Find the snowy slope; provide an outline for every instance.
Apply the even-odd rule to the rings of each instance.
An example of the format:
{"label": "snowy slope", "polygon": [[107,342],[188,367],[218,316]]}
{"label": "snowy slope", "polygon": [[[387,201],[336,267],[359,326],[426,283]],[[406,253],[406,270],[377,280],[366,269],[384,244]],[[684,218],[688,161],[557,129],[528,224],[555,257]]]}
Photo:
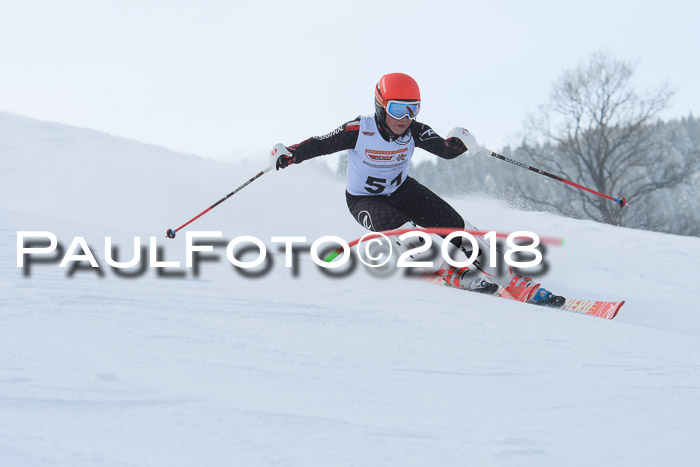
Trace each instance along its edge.
{"label": "snowy slope", "polygon": [[[273,269],[261,279],[241,277],[225,260],[203,263],[200,277],[159,278],[152,269],[132,280],[118,277],[104,265],[104,237],[110,235],[128,257],[133,236],[162,235],[168,227],[176,227],[255,174],[262,166],[229,166],[93,132],[0,113],[0,465],[538,465],[693,465],[700,454],[700,329],[694,271],[700,255],[700,240],[619,228],[541,214],[514,211],[487,200],[450,200],[466,218],[484,230],[527,230],[566,238],[565,248],[548,250],[551,272],[541,280],[561,295],[628,300],[614,321],[520,304],[403,279],[399,273],[384,279],[360,270],[342,280],[325,277],[302,253],[298,278],[283,266],[284,254],[272,247]],[[281,235],[358,237],[363,232],[346,211],[342,185],[323,177],[307,164],[265,176],[193,224],[190,230],[223,230],[225,238],[252,234],[266,240]],[[55,263],[33,265],[27,278],[16,265],[16,231],[49,229],[66,247],[74,236],[84,235],[103,267],[103,276],[88,269],[70,275]],[[173,240],[158,238],[169,260],[184,259],[184,234]]]}

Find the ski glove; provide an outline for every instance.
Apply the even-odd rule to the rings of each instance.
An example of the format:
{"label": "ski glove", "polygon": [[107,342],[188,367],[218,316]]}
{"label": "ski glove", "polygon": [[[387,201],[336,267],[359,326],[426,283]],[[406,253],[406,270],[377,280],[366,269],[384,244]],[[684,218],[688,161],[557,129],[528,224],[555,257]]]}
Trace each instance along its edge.
{"label": "ski glove", "polygon": [[476,139],[469,131],[461,127],[457,127],[452,130],[448,133],[448,138],[457,138],[461,140],[467,148],[470,155],[473,155],[486,150],[480,147],[477,143]]}
{"label": "ski glove", "polygon": [[296,162],[296,159],[286,147],[283,144],[279,143],[274,146],[271,152],[271,157],[275,160],[275,164],[276,170],[283,169]]}

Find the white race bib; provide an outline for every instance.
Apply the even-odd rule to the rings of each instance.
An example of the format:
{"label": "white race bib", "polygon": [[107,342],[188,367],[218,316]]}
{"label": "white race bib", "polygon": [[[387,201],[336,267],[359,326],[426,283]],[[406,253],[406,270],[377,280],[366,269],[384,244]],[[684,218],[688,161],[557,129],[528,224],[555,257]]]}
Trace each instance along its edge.
{"label": "white race bib", "polygon": [[346,183],[346,188],[349,193],[356,196],[379,195],[384,195],[392,193],[401,185],[408,175],[410,160],[415,148],[415,143],[410,132],[397,140],[389,142],[384,139],[379,132],[373,115],[360,117],[360,131],[357,143],[354,149],[348,151],[348,165]]}

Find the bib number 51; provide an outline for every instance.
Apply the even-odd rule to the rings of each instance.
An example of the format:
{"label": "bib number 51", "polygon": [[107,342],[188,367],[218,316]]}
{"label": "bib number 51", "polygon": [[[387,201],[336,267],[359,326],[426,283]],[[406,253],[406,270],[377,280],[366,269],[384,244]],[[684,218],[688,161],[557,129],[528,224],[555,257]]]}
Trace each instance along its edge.
{"label": "bib number 51", "polygon": [[[368,176],[364,187],[366,191],[372,194],[379,194],[383,192],[386,188],[387,179]],[[402,173],[399,173],[390,183],[390,185],[395,185],[398,187],[402,182]]]}

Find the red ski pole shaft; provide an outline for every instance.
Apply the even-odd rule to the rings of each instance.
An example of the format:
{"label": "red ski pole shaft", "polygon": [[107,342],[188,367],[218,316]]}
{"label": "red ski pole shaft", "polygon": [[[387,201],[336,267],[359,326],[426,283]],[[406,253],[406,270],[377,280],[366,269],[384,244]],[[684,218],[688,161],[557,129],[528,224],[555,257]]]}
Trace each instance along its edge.
{"label": "red ski pole shaft", "polygon": [[618,204],[621,208],[625,206],[630,206],[630,205],[625,198],[616,198],[599,192],[561,177],[512,159],[491,151],[490,156],[494,157],[520,167],[548,177],[586,191],[613,201]]}
{"label": "red ski pole shaft", "polygon": [[168,229],[165,235],[169,238],[175,238],[176,232],[182,229],[194,221],[213,209],[220,204],[229,198],[237,193],[267,172],[273,168],[270,166],[261,171],[254,176],[246,182],[231,192],[185,223],[176,229]]}

